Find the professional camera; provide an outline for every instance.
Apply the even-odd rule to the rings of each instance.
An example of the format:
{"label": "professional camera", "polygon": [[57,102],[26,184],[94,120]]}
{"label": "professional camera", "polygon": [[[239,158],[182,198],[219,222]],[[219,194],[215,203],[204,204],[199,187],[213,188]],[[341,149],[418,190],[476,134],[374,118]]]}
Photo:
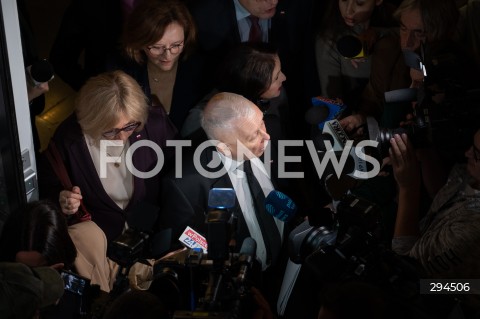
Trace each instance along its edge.
{"label": "professional camera", "polygon": [[133,229],[126,229],[119,237],[112,241],[109,247],[109,257],[118,264],[123,267],[129,267],[131,266],[140,259],[146,257],[148,250],[148,245],[147,245],[150,235],[146,233]]}
{"label": "professional camera", "polygon": [[[337,205],[333,224],[317,227],[309,226],[308,221],[305,222],[291,232],[289,238],[289,249],[290,259],[296,263],[304,263],[314,252],[325,251],[326,247],[334,247],[337,253],[347,259],[359,250],[373,245],[379,244],[382,234],[382,226],[379,209],[375,204],[358,197],[349,194],[344,197]],[[335,269],[335,264],[331,266]]]}
{"label": "professional camera", "polygon": [[171,243],[171,230],[154,231],[154,226],[160,213],[159,207],[150,203],[141,201],[132,206],[127,213],[127,220],[128,228],[119,236],[109,243],[108,250],[108,257],[120,265],[121,267],[128,268],[141,259],[150,258],[158,258],[164,254],[169,250]]}
{"label": "professional camera", "polygon": [[404,127],[392,129],[380,128],[371,119],[367,124],[369,128],[369,137],[379,141],[382,156],[386,156],[390,137],[397,133],[407,133],[415,147],[435,146],[439,152],[447,158],[461,159],[465,150],[469,145],[471,137],[478,126],[478,119],[480,115],[480,109],[477,105],[480,101],[480,82],[470,75],[471,67],[466,60],[448,48],[440,51],[421,45],[420,54],[410,51],[404,51],[406,65],[423,73],[425,78],[421,87],[396,90],[384,93],[387,104],[393,102],[411,102],[413,108],[411,112],[414,116],[410,124]]}
{"label": "professional camera", "polygon": [[389,244],[385,241],[379,208],[374,204],[361,198],[351,195],[347,195],[336,205],[335,220],[333,224],[319,227],[310,226],[307,221],[302,224],[292,231],[289,237],[289,252],[291,261],[298,264],[302,264],[302,271],[309,275],[299,278],[308,278],[307,283],[304,279],[296,284],[302,286],[302,291],[311,287],[316,287],[311,293],[317,292],[324,288],[347,282],[365,282],[380,288],[387,300],[402,308],[413,318],[436,318],[431,315],[429,307],[419,292],[420,279],[424,273],[420,266],[413,260],[407,257],[397,255],[389,249]]}

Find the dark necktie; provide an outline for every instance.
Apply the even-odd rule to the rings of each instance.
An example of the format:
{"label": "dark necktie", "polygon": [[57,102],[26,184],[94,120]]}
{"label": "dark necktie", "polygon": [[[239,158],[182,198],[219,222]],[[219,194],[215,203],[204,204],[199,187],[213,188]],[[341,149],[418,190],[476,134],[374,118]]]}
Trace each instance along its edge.
{"label": "dark necktie", "polygon": [[265,211],[265,196],[261,187],[257,179],[253,173],[250,160],[246,160],[243,165],[252,197],[256,216],[261,230],[267,253],[267,262],[275,263],[280,252],[281,244],[281,237],[273,217]]}
{"label": "dark necktie", "polygon": [[257,42],[262,42],[262,32],[261,28],[259,24],[259,18],[251,15],[248,17],[251,23],[248,42],[249,41],[250,42],[259,43]]}

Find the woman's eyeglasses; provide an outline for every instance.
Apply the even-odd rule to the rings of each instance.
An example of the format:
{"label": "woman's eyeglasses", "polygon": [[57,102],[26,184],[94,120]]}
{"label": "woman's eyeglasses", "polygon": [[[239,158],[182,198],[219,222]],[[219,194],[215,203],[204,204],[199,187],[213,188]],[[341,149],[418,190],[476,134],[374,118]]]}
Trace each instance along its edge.
{"label": "woman's eyeglasses", "polygon": [[140,126],[141,122],[137,122],[129,124],[128,124],[122,128],[118,129],[119,128],[115,128],[109,131],[102,133],[102,136],[106,138],[113,138],[115,137],[123,131],[126,132],[131,132],[138,128]]}
{"label": "woman's eyeglasses", "polygon": [[153,55],[162,55],[166,53],[168,50],[172,55],[177,54],[178,54],[183,47],[184,43],[183,40],[182,42],[175,44],[174,44],[168,48],[164,46],[148,46],[147,48],[149,52]]}

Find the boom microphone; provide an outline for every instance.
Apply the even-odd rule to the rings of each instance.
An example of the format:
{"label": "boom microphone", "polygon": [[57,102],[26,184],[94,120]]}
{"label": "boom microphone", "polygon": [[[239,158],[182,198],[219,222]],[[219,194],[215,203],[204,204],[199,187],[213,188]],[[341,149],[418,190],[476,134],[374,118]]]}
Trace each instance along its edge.
{"label": "boom microphone", "polygon": [[305,120],[308,124],[313,125],[317,125],[323,122],[325,122],[328,117],[329,113],[330,113],[328,108],[324,107],[310,107],[305,114]]}
{"label": "boom microphone", "polygon": [[342,56],[349,59],[364,58],[365,54],[362,41],[358,37],[351,35],[346,35],[338,40],[336,44],[337,49]]}
{"label": "boom microphone", "polygon": [[208,257],[213,260],[216,266],[220,266],[222,262],[228,258],[229,252],[229,248],[231,237],[232,214],[227,210],[235,205],[235,192],[233,188],[212,188],[209,193],[208,204],[209,210],[206,217],[207,229]]}
{"label": "boom microphone", "polygon": [[265,205],[266,211],[274,217],[284,222],[289,222],[295,215],[297,210],[297,206],[292,199],[283,193],[276,190],[272,190],[268,195],[265,200]]}

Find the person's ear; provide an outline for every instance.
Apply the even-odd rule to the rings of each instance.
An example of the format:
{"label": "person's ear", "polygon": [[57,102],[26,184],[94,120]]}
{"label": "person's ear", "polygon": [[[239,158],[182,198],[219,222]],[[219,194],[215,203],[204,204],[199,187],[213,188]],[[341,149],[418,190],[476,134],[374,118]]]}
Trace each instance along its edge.
{"label": "person's ear", "polygon": [[219,142],[216,146],[217,150],[224,155],[228,157],[231,157],[231,151],[227,143]]}

